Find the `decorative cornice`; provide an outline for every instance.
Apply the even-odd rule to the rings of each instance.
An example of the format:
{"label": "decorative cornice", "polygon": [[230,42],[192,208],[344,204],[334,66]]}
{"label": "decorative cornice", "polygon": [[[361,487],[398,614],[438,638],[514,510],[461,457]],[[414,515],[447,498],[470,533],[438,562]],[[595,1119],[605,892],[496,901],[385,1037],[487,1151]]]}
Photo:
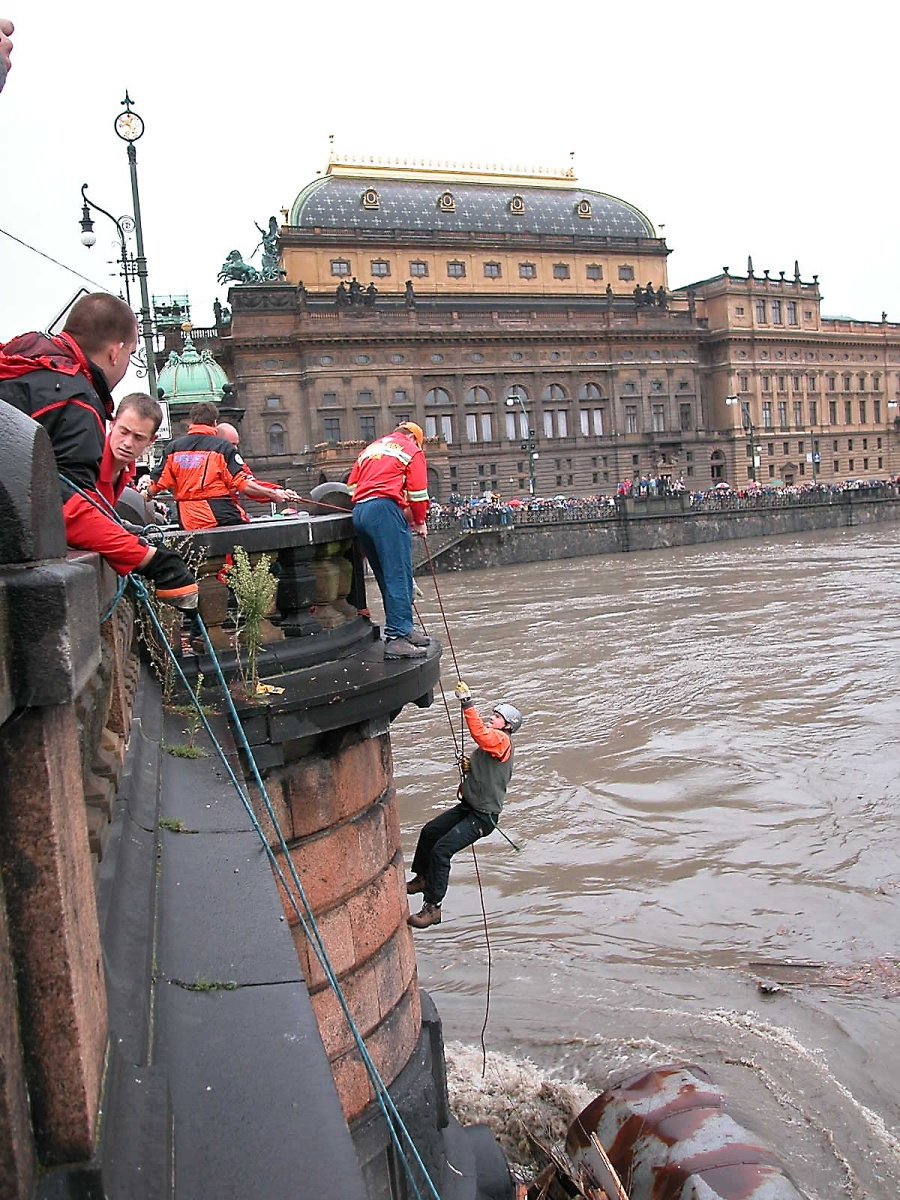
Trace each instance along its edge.
{"label": "decorative cornice", "polygon": [[367,180],[384,179],[402,181],[455,182],[518,185],[529,187],[577,188],[578,184],[573,167],[567,169],[489,164],[438,162],[421,159],[381,158],[374,156],[342,156],[330,158],[325,174],[340,177],[363,178]]}

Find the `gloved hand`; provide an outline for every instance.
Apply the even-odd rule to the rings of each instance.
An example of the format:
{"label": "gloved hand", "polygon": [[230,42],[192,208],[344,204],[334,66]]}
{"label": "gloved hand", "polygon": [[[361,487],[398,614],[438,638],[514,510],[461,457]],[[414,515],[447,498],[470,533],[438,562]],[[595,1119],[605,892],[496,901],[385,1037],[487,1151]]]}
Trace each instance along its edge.
{"label": "gloved hand", "polygon": [[164,546],[160,546],[147,564],[138,571],[155,584],[157,598],[183,611],[192,611],[197,609],[198,601],[198,588],[195,576],[176,552]]}
{"label": "gloved hand", "polygon": [[136,481],[134,487],[143,494],[146,494],[152,482],[150,475],[146,474]]}
{"label": "gloved hand", "polygon": [[460,680],[455,687],[454,691],[455,697],[462,702],[471,701],[471,691],[467,684]]}
{"label": "gloved hand", "polygon": [[462,754],[457,754],[457,761],[462,773],[464,776],[468,774],[471,768],[471,761],[469,757]]}

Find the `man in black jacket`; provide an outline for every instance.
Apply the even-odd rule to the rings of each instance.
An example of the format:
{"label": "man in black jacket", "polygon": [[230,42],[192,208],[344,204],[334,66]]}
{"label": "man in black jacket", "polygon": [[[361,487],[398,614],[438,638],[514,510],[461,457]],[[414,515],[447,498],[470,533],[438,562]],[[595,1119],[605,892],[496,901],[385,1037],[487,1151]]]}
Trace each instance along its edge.
{"label": "man in black jacket", "polygon": [[52,442],[60,479],[67,543],[74,548],[99,552],[120,576],[136,571],[154,581],[158,597],[182,609],[197,608],[197,582],[178,554],[165,547],[151,547],[144,539],[123,529],[96,488],[106,435],[106,424],[113,414],[111,391],[123,378],[137,344],[137,323],[133,312],[126,303],[104,292],[84,296],[72,307],[62,333],[54,337],[39,333],[25,333],[0,347],[0,398],[44,426]]}

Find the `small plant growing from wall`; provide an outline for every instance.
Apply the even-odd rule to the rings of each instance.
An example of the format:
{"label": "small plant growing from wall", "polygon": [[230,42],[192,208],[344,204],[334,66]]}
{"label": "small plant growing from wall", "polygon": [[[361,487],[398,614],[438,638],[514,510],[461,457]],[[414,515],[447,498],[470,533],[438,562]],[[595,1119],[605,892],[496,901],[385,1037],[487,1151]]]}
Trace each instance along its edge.
{"label": "small plant growing from wall", "polygon": [[194,759],[207,756],[206,752],[196,745],[196,740],[201,728],[201,715],[200,711],[202,690],[204,678],[201,672],[197,674],[194,689],[194,702],[185,709],[188,723],[185,732],[188,736],[188,741],[182,744],[164,745],[166,752],[175,757],[190,759]]}
{"label": "small plant growing from wall", "polygon": [[[234,593],[238,608],[237,628],[235,634],[235,647],[247,698],[252,700],[257,696],[259,689],[258,656],[262,641],[262,627],[264,621],[273,608],[277,589],[277,582],[270,570],[272,559],[270,555],[261,555],[254,566],[243,547],[236,547],[234,553],[234,564],[228,576],[228,585]],[[241,645],[246,651],[246,667],[241,658]]]}

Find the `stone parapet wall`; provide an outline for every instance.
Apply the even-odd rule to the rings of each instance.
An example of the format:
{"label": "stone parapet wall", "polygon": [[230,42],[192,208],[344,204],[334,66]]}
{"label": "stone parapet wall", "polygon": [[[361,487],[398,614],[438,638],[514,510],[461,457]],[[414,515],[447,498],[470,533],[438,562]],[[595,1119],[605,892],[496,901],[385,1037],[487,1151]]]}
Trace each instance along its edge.
{"label": "stone parapet wall", "polygon": [[[652,550],[900,521],[900,498],[869,498],[862,492],[846,492],[839,503],[803,504],[795,507],[727,509],[716,511],[689,509],[683,512],[659,511],[651,501],[615,518],[522,525],[469,531],[442,551],[432,552],[432,566],[441,572],[497,567],[592,556]],[[420,574],[430,569],[426,564],[416,568]]]}

